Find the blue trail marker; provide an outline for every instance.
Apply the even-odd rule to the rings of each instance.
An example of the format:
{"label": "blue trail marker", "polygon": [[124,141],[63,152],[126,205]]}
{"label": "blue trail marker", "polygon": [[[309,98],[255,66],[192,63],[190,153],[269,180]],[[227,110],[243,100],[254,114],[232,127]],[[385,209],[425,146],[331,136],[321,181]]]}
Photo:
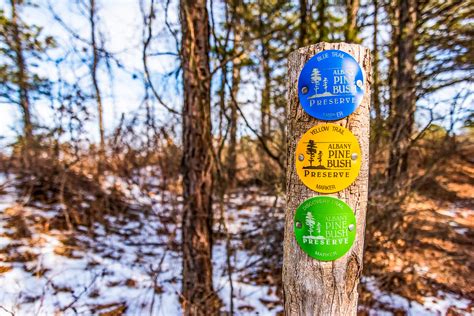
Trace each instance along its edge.
{"label": "blue trail marker", "polygon": [[306,113],[320,120],[332,121],[341,119],[349,115],[355,111],[362,101],[364,94],[364,77],[362,69],[356,60],[348,53],[338,50],[326,50],[315,55],[305,64],[299,76],[298,85],[298,93],[299,101]]}

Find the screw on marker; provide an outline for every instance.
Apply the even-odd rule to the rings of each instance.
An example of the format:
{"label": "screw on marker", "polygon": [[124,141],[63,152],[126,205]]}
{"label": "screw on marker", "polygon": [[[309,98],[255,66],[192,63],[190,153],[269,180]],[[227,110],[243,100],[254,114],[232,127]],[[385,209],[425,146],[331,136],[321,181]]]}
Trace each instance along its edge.
{"label": "screw on marker", "polygon": [[295,223],[295,224],[297,228],[302,228],[302,223],[298,221]]}
{"label": "screw on marker", "polygon": [[358,154],[356,153],[352,153],[351,158],[353,160],[357,160],[358,156]]}
{"label": "screw on marker", "polygon": [[303,86],[305,87],[302,87],[301,91],[303,94],[307,94],[309,90],[307,86]]}
{"label": "screw on marker", "polygon": [[355,227],[354,224],[350,224],[348,227],[349,231],[353,231]]}
{"label": "screw on marker", "polygon": [[299,161],[303,161],[304,159],[304,155],[303,154],[299,154],[298,159]]}

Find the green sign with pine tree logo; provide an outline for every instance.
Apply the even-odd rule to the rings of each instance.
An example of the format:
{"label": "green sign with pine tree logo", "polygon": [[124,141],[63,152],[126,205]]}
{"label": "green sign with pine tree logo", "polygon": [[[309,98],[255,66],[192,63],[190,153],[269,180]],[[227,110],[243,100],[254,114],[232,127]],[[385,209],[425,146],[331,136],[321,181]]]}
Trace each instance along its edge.
{"label": "green sign with pine tree logo", "polygon": [[323,261],[328,261],[335,260],[341,257],[349,251],[354,241],[356,233],[356,220],[353,211],[345,202],[336,198],[327,196],[318,196],[305,200],[297,209],[294,220],[294,231],[296,239],[299,245],[305,253],[314,258]]}

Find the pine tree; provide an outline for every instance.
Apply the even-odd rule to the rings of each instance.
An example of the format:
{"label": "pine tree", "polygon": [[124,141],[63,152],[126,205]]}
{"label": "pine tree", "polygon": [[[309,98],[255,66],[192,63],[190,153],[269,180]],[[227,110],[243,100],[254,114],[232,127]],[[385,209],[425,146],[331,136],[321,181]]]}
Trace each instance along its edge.
{"label": "pine tree", "polygon": [[431,94],[446,88],[450,88],[472,79],[472,72],[474,68],[468,56],[472,55],[472,47],[470,39],[473,29],[472,23],[465,23],[466,19],[472,14],[469,3],[461,1],[452,3],[435,0],[423,2],[412,0],[393,0],[388,9],[392,29],[389,58],[390,62],[388,80],[389,92],[389,113],[388,124],[390,139],[390,154],[387,168],[388,180],[386,188],[402,198],[410,187],[409,165],[410,157],[410,151],[418,137],[413,137],[416,132],[415,113],[418,108],[418,101],[422,98],[426,98]]}
{"label": "pine tree", "polygon": [[2,83],[0,86],[0,100],[19,105],[22,112],[23,128],[23,137],[25,141],[25,147],[30,147],[34,141],[33,139],[35,126],[32,115],[32,99],[38,97],[41,93],[47,93],[48,81],[32,72],[31,64],[41,61],[47,49],[55,46],[55,40],[50,36],[43,36],[41,28],[35,25],[30,25],[25,22],[20,15],[21,9],[30,5],[19,0],[10,0],[10,8],[11,16],[7,17],[6,12],[0,9],[0,51],[4,57],[0,59],[0,80]]}
{"label": "pine tree", "polygon": [[[280,0],[261,0],[263,1],[244,2],[243,19],[242,24],[246,26],[244,34],[249,40],[249,45],[246,54],[250,57],[246,62],[249,68],[257,72],[255,84],[262,87],[260,91],[260,140],[261,147],[267,147],[261,153],[269,157],[282,168],[285,160],[285,123],[282,115],[286,106],[285,99],[286,90],[285,85],[285,73],[273,71],[285,66],[288,54],[297,44],[297,38],[293,35],[298,26],[294,22],[294,12],[295,6],[291,2]],[[273,164],[265,164],[265,168],[271,167]],[[278,155],[270,153],[278,150]]]}
{"label": "pine tree", "polygon": [[418,2],[414,0],[399,0],[393,2],[391,7],[392,25],[392,34],[389,81],[390,89],[390,121],[391,139],[390,154],[388,168],[389,186],[400,190],[401,181],[405,181],[405,176],[408,170],[408,150],[414,126],[414,116],[416,108],[416,97],[415,93],[416,81],[415,69],[416,57],[416,46],[418,33],[416,29],[418,21]]}

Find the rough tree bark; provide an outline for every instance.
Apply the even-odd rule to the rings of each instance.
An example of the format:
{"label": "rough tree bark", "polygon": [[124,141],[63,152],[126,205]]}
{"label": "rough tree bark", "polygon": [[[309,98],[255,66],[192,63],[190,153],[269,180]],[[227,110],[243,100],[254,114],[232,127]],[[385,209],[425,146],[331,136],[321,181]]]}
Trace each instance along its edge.
{"label": "rough tree bark", "polygon": [[182,29],[182,43],[181,52],[183,75],[184,106],[183,111],[183,160],[182,164],[183,178],[183,199],[182,238],[183,264],[182,301],[184,315],[213,315],[218,313],[219,307],[219,300],[213,289],[211,256],[212,252],[212,187],[213,183],[212,166],[212,151],[210,97],[210,88],[211,80],[209,61],[209,29],[208,14],[205,0],[180,0],[180,17]]}
{"label": "rough tree bark", "polygon": [[392,2],[391,7],[392,33],[392,43],[390,61],[389,86],[390,86],[390,132],[391,136],[389,164],[388,167],[388,187],[393,188],[397,191],[401,189],[402,183],[406,183],[405,178],[408,168],[408,152],[414,127],[414,116],[416,109],[416,81],[415,64],[416,60],[417,18],[417,0],[397,0]]}
{"label": "rough tree bark", "polygon": [[[287,197],[284,244],[283,275],[285,315],[356,315],[358,296],[357,287],[362,269],[365,223],[368,192],[369,124],[370,90],[371,76],[370,51],[358,45],[341,43],[331,44],[325,42],[302,48],[290,54],[288,66],[288,85],[287,116],[288,120],[287,139],[288,143],[287,178]],[[306,62],[314,55],[319,52],[328,49],[338,49],[351,54],[359,63],[364,70],[365,82],[365,93],[362,103],[355,112],[348,117],[338,121],[331,122],[349,128],[359,141],[362,154],[361,170],[356,181],[346,189],[332,195],[344,201],[354,210],[357,222],[357,234],[352,249],[345,255],[336,261],[324,262],[313,259],[304,253],[296,242],[293,229],[295,212],[299,204],[308,198],[319,195],[308,188],[303,184],[296,173],[294,161],[295,148],[300,137],[310,128],[324,122],[317,120],[306,114],[300,105],[298,99],[297,83],[299,74]]]}

